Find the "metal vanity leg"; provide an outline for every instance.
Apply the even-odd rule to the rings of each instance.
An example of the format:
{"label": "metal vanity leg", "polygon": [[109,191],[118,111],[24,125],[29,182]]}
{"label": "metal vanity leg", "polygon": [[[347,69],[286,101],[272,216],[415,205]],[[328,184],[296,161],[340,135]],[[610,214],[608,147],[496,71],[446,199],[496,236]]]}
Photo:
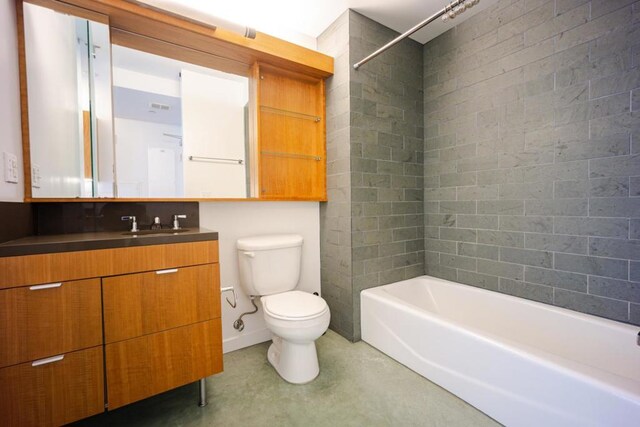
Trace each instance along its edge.
{"label": "metal vanity leg", "polygon": [[206,394],[206,385],[205,378],[203,378],[199,380],[199,407],[203,407],[207,405]]}

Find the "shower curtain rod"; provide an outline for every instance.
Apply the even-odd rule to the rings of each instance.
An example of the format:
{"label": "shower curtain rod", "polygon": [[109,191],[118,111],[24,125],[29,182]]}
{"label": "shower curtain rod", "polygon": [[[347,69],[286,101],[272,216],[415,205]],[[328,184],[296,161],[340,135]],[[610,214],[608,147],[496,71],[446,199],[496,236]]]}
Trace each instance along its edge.
{"label": "shower curtain rod", "polygon": [[416,25],[407,31],[386,44],[360,61],[354,64],[353,67],[356,71],[361,66],[401,41],[435,20],[459,6],[463,4],[466,0],[454,0],[438,12]]}

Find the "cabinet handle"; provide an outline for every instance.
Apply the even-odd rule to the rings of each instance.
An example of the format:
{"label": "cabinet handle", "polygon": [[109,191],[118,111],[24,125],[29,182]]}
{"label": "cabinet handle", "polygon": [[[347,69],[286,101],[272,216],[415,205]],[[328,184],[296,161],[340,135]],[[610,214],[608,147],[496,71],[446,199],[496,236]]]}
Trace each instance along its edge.
{"label": "cabinet handle", "polygon": [[33,290],[42,290],[47,289],[58,288],[62,286],[62,283],[50,283],[52,284],[48,284],[32,286],[28,289]]}
{"label": "cabinet handle", "polygon": [[60,361],[64,359],[64,355],[59,355],[55,356],[43,359],[37,360],[33,362],[32,363],[32,367],[35,367],[52,363]]}
{"label": "cabinet handle", "polygon": [[156,275],[169,274],[178,272],[178,269],[176,268],[172,269],[160,270],[156,271]]}

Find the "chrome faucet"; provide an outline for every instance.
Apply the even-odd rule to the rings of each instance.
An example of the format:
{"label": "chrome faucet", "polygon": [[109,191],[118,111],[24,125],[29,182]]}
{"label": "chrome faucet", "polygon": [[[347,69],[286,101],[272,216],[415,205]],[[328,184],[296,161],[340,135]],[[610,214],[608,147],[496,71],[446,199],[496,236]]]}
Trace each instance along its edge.
{"label": "chrome faucet", "polygon": [[131,232],[135,232],[139,231],[137,223],[137,220],[135,216],[122,216],[121,219],[123,221],[131,221]]}
{"label": "chrome faucet", "polygon": [[173,215],[173,225],[172,229],[174,230],[178,230],[181,229],[179,222],[179,219],[185,219],[188,217],[184,214],[177,214]]}

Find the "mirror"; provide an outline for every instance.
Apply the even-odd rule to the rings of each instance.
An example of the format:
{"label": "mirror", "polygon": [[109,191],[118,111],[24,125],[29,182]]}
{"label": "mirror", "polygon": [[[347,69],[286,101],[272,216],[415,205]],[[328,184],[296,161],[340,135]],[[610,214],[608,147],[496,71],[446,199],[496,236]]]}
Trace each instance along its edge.
{"label": "mirror", "polygon": [[81,197],[113,197],[113,162],[111,88],[110,39],[108,25],[61,13],[28,3],[24,3],[24,35],[27,87],[32,190],[32,197],[76,198]]}
{"label": "mirror", "polygon": [[247,77],[231,74],[117,45],[112,45],[116,181],[118,196],[130,198],[244,198],[248,196],[248,128],[249,81]]}
{"label": "mirror", "polygon": [[24,2],[24,30],[28,102],[30,153],[32,169],[32,198],[97,198],[106,197],[129,198],[250,198],[249,111],[249,80],[247,76],[232,74],[110,43],[109,26]]}

